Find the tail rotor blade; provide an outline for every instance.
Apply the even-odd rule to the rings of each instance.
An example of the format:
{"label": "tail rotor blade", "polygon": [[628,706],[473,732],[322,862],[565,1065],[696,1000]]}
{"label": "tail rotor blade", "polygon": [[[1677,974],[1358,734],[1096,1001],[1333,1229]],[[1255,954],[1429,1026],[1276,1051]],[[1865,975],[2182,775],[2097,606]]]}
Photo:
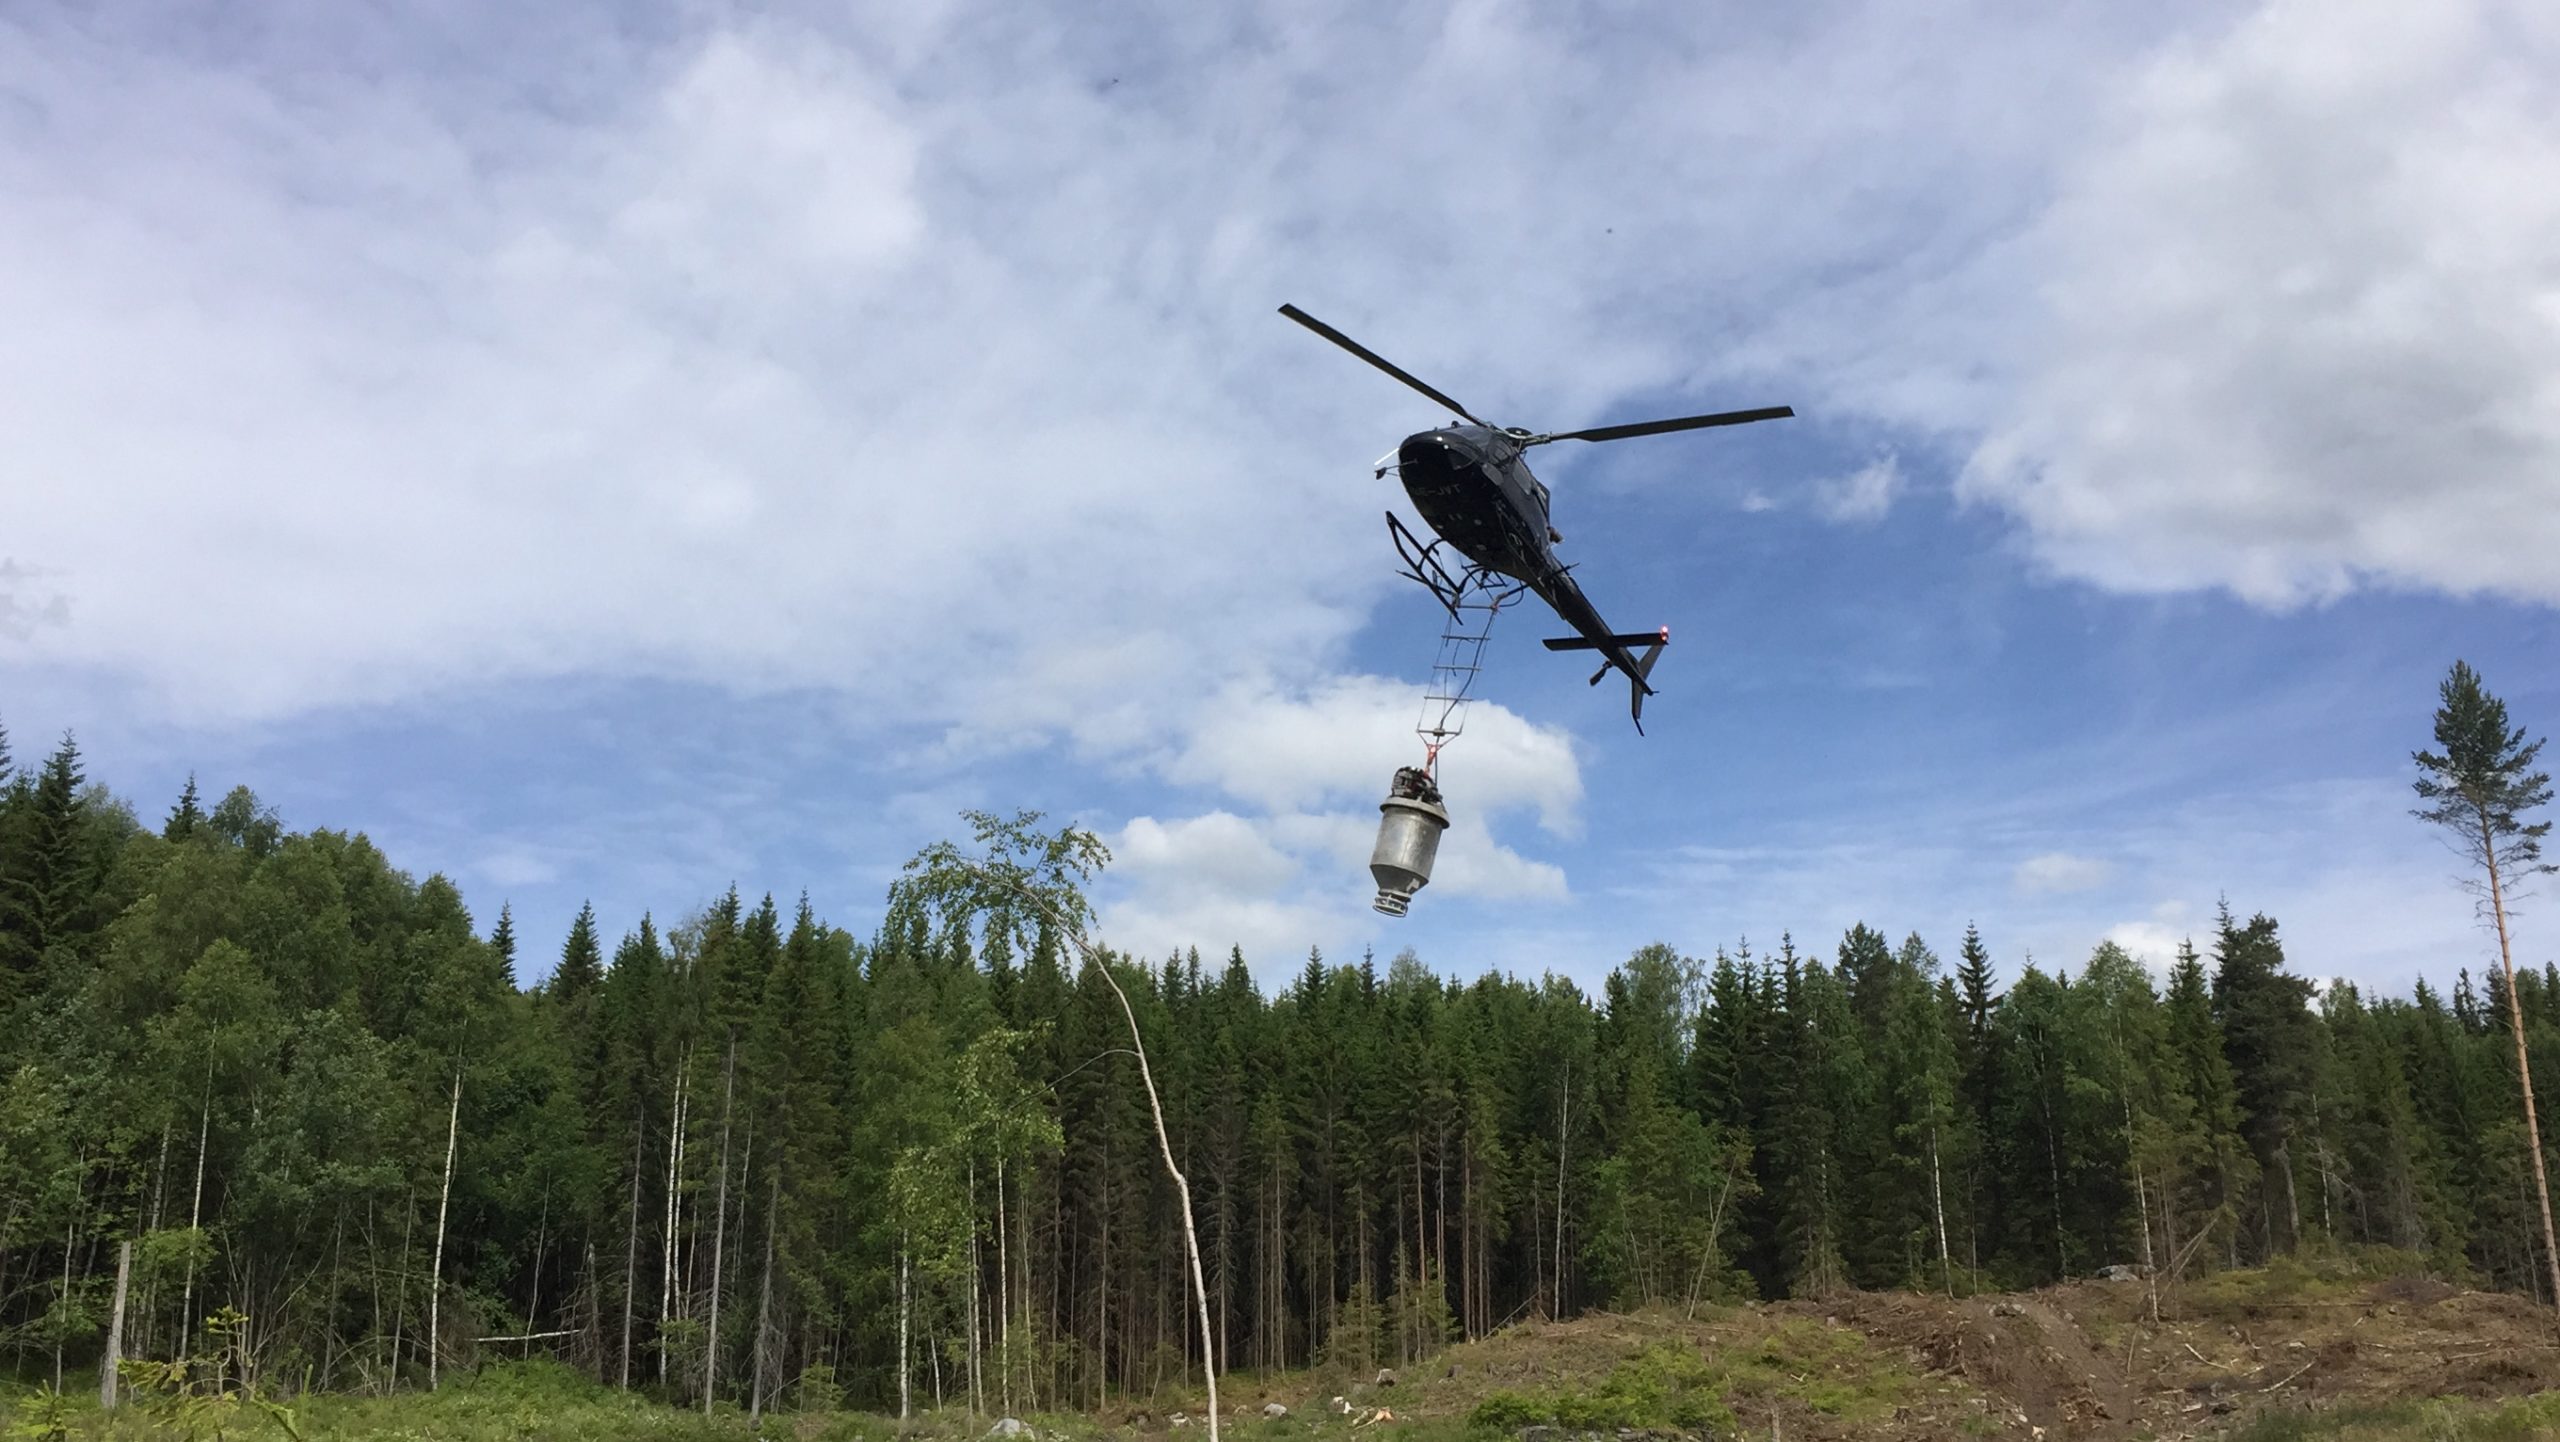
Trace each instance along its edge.
{"label": "tail rotor blade", "polygon": [[1282,304],[1279,312],[1438,403],[1454,414],[1478,425],[1487,424],[1471,414],[1460,404],[1332,327],[1290,304]]}
{"label": "tail rotor blade", "polygon": [[1696,429],[1742,424],[1791,417],[1795,414],[1789,405],[1709,414],[1579,430],[1536,437],[1536,443],[1573,440],[1600,442]]}

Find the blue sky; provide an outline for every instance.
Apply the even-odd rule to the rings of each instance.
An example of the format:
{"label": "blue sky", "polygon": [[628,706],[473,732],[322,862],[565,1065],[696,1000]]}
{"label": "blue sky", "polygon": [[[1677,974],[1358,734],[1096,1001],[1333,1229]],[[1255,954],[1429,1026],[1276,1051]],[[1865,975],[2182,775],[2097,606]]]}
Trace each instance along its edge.
{"label": "blue sky", "polygon": [[[2438,678],[2463,655],[2538,733],[2560,718],[2560,22],[2543,6],[2351,4],[2175,7],[1732,6],[1128,7],[1107,22],[1020,6],[450,7],[431,19],[368,8],[18,7],[0,21],[0,386],[0,712],[23,754],[74,727],[97,778],[156,813],[186,777],[250,785],[294,823],[368,830],[406,868],[453,874],[485,921],[510,901],[538,976],[583,898],[612,930],[689,911],[735,880],[867,930],[895,865],[973,806],[1046,808],[1112,843],[1104,930],[1135,951],[1242,946],[1267,978],[1319,948],[1595,977],[1638,945],[1830,944],[1856,919],[1951,950],[1970,918],[2002,959],[2074,964],[2107,936],[2159,959],[2229,899],[2282,921],[2298,968],[2397,988],[2491,956],[2444,851],[2405,814]],[[1616,690],[1535,646],[1552,621],[1506,612],[1468,733],[1443,761],[1456,825],[1438,878],[1401,923],[1365,909],[1372,809],[1409,736],[1437,628],[1428,599],[1392,577],[1372,459],[1443,416],[1272,314],[1294,300],[1495,418],[1545,429],[1787,401],[1797,421],[1537,454],[1584,583],[1615,625],[1674,629],[1640,739]],[[2524,961],[2560,934],[2529,911]]]}

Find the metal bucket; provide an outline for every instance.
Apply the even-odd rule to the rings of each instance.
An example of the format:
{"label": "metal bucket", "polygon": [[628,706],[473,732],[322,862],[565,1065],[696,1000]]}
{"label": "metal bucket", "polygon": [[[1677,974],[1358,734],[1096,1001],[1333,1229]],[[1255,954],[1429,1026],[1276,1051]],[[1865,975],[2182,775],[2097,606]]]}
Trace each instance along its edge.
{"label": "metal bucket", "polygon": [[1398,917],[1406,915],[1411,897],[1429,882],[1440,838],[1450,823],[1447,812],[1435,802],[1391,794],[1381,805],[1382,817],[1369,868],[1379,888],[1372,907],[1380,913]]}

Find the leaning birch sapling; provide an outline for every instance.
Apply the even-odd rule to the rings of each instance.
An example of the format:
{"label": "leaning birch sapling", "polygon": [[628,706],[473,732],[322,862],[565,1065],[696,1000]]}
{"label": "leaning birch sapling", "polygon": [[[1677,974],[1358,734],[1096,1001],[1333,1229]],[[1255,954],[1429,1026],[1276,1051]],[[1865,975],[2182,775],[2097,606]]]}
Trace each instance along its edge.
{"label": "leaning birch sapling", "polygon": [[1042,923],[1069,942],[1109,985],[1127,1022],[1165,1166],[1175,1188],[1197,1312],[1207,1392],[1209,1442],[1218,1442],[1221,1421],[1217,1390],[1217,1351],[1188,1180],[1177,1163],[1136,1014],[1108,956],[1085,939],[1092,912],[1081,888],[1110,858],[1100,840],[1072,825],[1048,834],[1037,829],[1040,813],[1022,810],[1008,820],[983,811],[965,812],[981,854],[968,857],[950,842],[938,843],[909,860],[892,898],[911,900],[946,921],[979,922],[1021,951]]}

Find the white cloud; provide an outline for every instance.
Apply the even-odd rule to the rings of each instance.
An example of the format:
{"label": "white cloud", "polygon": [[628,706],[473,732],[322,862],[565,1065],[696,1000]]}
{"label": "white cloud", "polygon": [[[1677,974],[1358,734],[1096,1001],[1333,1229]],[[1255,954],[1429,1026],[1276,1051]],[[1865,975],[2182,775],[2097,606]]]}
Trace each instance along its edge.
{"label": "white cloud", "polygon": [[[1114,861],[1101,924],[1114,943],[1148,953],[1186,945],[1242,945],[1255,964],[1292,965],[1311,945],[1340,956],[1361,945],[1396,941],[1395,927],[1368,909],[1375,890],[1366,866],[1379,824],[1376,807],[1395,768],[1418,760],[1417,687],[1374,677],[1344,677],[1295,695],[1260,687],[1235,687],[1191,712],[1192,728],[1172,749],[1163,773],[1178,784],[1210,788],[1254,808],[1258,815],[1219,810],[1182,818],[1138,817],[1110,840]],[[1523,856],[1496,839],[1490,822],[1510,810],[1535,809],[1549,833],[1570,830],[1582,792],[1573,749],[1559,731],[1529,724],[1498,704],[1474,702],[1463,733],[1444,753],[1440,772],[1452,820],[1417,908],[1463,899],[1504,908],[1562,903],[1570,893],[1562,868]]]}
{"label": "white cloud", "polygon": [[2363,582],[2560,602],[2560,296],[2560,10],[2523,0],[2407,5],[2388,0],[2272,0],[2224,31],[2170,47],[2112,102],[2104,135],[2061,170],[2056,200],[2006,259],[2034,288],[2004,397],[1964,475],[1960,493],[2004,506],[2026,522],[2036,553],[2062,571],[2126,590],[2219,586],[2269,605],[2332,598]]}
{"label": "white cloud", "polygon": [[[1348,800],[1376,804],[1397,768],[1422,759],[1415,728],[1422,707],[1420,683],[1372,676],[1338,676],[1308,687],[1282,688],[1263,678],[1241,681],[1185,712],[1183,735],[1161,767],[1167,779],[1210,788],[1277,813]],[[1467,708],[1463,732],[1443,753],[1439,776],[1454,815],[1485,817],[1533,807],[1544,829],[1564,835],[1576,830],[1583,791],[1573,741],[1558,728],[1535,724],[1493,701],[1475,701]]]}
{"label": "white cloud", "polygon": [[1817,481],[1814,486],[1815,507],[1827,519],[1838,523],[1871,524],[1884,519],[1904,484],[1898,458],[1888,453],[1849,475]]}
{"label": "white cloud", "polygon": [[1167,823],[1148,815],[1133,818],[1108,842],[1117,872],[1141,878],[1162,877],[1172,886],[1202,885],[1216,894],[1241,896],[1274,891],[1293,880],[1299,864],[1251,822],[1223,810]]}
{"label": "white cloud", "polygon": [[2208,955],[2213,941],[2210,920],[2201,922],[2185,901],[2172,899],[2155,904],[2146,918],[2119,922],[2107,928],[2103,938],[2118,945],[2164,979],[2183,946],[2202,938],[2197,950]]}
{"label": "white cloud", "polygon": [[2033,856],[2017,864],[2012,879],[2017,890],[2029,894],[2082,892],[2099,887],[2112,877],[2115,868],[2105,860],[2056,851]]}
{"label": "white cloud", "polygon": [[[539,34],[403,33],[401,17],[349,12],[366,45],[286,22],[214,55],[80,9],[15,9],[0,27],[0,182],[14,202],[0,245],[1,484],[41,503],[12,512],[7,557],[58,565],[63,625],[11,624],[10,656],[136,682],[146,705],[181,718],[267,718],[526,678],[597,674],[861,692],[872,716],[944,726],[956,752],[1016,749],[1067,734],[1096,755],[1160,743],[1166,703],[1282,666],[1284,685],[1316,684],[1390,581],[1366,463],[1429,409],[1270,314],[1294,298],[1506,420],[1580,425],[1627,406],[1766,402],[1772,368],[1870,351],[1823,341],[1823,306],[1788,303],[1845,275],[1914,288],[1952,264],[1930,216],[1998,214],[2090,56],[2124,37],[2005,17],[1842,12],[1760,38],[1672,6],[1638,44],[1567,14],[1467,5],[1445,14],[1249,9],[1210,23],[1176,5],[1116,28],[1003,7],[799,20],[777,13],[625,29],[608,9],[551,8]],[[1528,193],[1567,225],[1380,225],[1380,215],[1455,216]]]}

